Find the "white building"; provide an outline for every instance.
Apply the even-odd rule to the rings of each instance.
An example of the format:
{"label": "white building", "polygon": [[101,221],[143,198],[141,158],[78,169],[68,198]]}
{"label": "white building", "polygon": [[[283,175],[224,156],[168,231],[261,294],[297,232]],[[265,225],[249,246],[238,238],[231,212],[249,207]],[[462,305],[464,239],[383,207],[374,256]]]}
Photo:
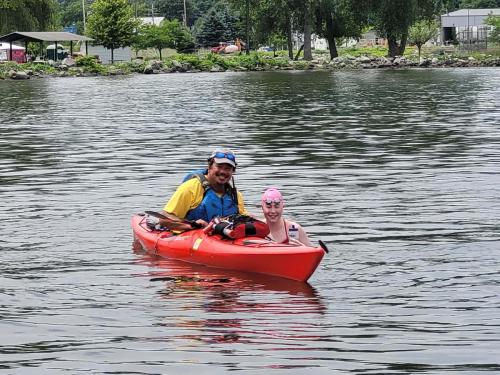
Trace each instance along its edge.
{"label": "white building", "polygon": [[139,17],[139,20],[144,24],[154,25],[159,26],[160,24],[164,19],[164,17]]}
{"label": "white building", "polygon": [[[103,64],[111,64],[111,50],[108,49],[101,45],[97,45],[93,46],[88,44],[88,56],[97,56]],[[132,57],[132,51],[130,47],[114,49],[113,54],[114,62],[126,62],[131,61]],[[86,55],[85,46],[82,46],[80,52],[82,55]]]}
{"label": "white building", "polygon": [[494,8],[492,9],[463,9],[441,15],[441,39],[445,44],[456,41],[461,43],[466,42],[475,43],[485,41],[491,27],[484,23],[486,19],[489,15],[500,16],[500,8]]}

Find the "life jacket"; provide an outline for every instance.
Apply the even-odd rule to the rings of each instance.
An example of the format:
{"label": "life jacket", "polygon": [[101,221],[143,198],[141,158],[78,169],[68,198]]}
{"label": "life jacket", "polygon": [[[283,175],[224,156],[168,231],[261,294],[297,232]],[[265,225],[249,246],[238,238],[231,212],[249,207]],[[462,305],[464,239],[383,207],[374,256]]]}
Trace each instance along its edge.
{"label": "life jacket", "polygon": [[236,193],[233,189],[233,187],[227,184],[225,193],[220,197],[211,187],[205,176],[207,169],[201,169],[190,172],[184,177],[183,182],[193,178],[198,178],[204,190],[203,198],[200,204],[195,208],[189,210],[185,219],[192,220],[204,219],[207,222],[218,216],[226,216],[233,215],[238,213],[238,205],[236,201]]}
{"label": "life jacket", "polygon": [[270,231],[269,227],[267,223],[253,218],[249,216],[236,214],[225,218],[216,219],[212,229],[212,234],[220,234],[224,237],[232,239],[237,239],[251,236],[256,237],[264,238],[269,235]]}

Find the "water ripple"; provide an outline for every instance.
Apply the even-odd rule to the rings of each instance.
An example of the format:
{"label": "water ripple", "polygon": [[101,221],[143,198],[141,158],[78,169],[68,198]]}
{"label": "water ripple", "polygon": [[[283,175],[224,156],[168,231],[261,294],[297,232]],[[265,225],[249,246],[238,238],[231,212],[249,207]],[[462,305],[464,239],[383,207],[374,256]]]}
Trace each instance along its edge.
{"label": "water ripple", "polygon": [[[499,308],[500,176],[500,69],[451,69],[344,72],[277,72],[82,78],[0,82],[0,196],[2,201],[0,248],[0,329],[2,333],[0,370],[10,374],[43,373],[220,373],[226,371],[304,373],[408,374],[413,373],[482,374],[499,372]],[[250,210],[257,213],[260,194],[267,185],[280,186],[287,200],[286,213],[304,225],[314,240],[323,239],[332,249],[308,284],[193,266],[149,256],[131,248],[130,216],[147,208],[160,209],[188,170],[202,167],[209,152],[219,144],[236,150],[240,167],[235,178]]]}

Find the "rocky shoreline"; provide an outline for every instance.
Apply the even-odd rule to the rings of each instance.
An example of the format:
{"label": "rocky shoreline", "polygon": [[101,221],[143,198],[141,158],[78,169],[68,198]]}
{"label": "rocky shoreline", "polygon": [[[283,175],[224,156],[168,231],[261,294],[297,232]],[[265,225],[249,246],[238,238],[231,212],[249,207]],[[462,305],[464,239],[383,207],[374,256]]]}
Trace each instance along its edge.
{"label": "rocky shoreline", "polygon": [[488,57],[484,59],[477,59],[471,56],[465,58],[445,56],[425,58],[418,61],[405,57],[398,57],[392,58],[363,56],[359,57],[347,56],[342,56],[329,60],[320,58],[310,61],[294,61],[282,59],[261,58],[252,66],[224,66],[216,61],[210,64],[204,64],[202,68],[190,62],[174,60],[165,61],[153,60],[145,62],[139,61],[106,66],[99,71],[90,71],[84,67],[66,65],[54,63],[50,64],[50,69],[30,69],[20,65],[6,70],[0,79],[26,80],[32,78],[59,77],[76,77],[124,75],[137,73],[144,74],[190,73],[203,72],[225,72],[298,70],[323,71],[374,69],[437,68],[496,67],[500,67],[500,57]]}

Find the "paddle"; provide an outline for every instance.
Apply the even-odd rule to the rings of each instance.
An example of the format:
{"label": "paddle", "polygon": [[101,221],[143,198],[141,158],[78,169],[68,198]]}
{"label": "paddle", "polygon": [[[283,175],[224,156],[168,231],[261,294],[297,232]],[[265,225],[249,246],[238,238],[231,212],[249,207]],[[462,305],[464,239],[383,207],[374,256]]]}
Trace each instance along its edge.
{"label": "paddle", "polygon": [[145,211],[145,214],[152,217],[157,218],[160,225],[170,230],[177,231],[185,231],[197,228],[201,228],[202,226],[196,222],[178,218],[176,216],[167,214],[167,215],[163,214],[153,211]]}
{"label": "paddle", "polygon": [[327,253],[329,253],[329,250],[326,245],[322,240],[320,240],[318,241],[321,248]]}

